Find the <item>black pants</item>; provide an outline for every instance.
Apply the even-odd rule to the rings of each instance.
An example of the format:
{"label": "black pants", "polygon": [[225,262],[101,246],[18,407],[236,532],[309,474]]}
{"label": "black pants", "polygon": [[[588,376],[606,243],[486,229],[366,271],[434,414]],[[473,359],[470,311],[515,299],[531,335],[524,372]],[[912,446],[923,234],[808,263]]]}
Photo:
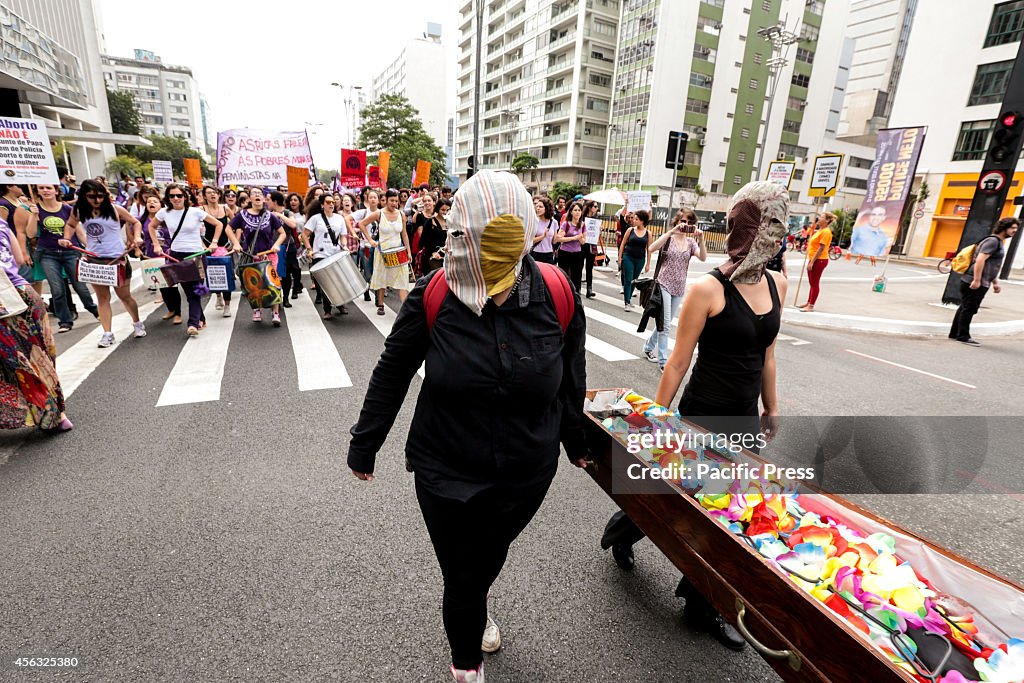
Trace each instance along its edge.
{"label": "black pants", "polygon": [[971,338],[970,327],[972,320],[979,310],[981,303],[988,291],[989,287],[981,287],[972,290],[968,284],[961,282],[960,289],[961,301],[953,320],[949,337],[960,341],[965,341]]}
{"label": "black pants", "polygon": [[532,251],[531,254],[535,261],[539,262],[548,263],[550,264],[554,262],[554,257],[553,252],[540,252]]}
{"label": "black pants", "polygon": [[178,316],[181,316],[181,294],[179,289],[176,285],[175,287],[164,287],[159,290],[161,294],[162,300],[168,311]]}
{"label": "black pants", "polygon": [[583,265],[583,256],[582,252],[568,252],[563,249],[559,251],[558,261],[558,265],[565,273],[568,278],[575,288],[578,293],[581,290]]}
{"label": "black pants", "polygon": [[[317,297],[319,298],[325,314],[329,314],[332,308],[332,304],[324,291],[321,287],[317,286]],[[311,266],[325,259],[321,258],[314,258],[312,261]],[[312,279],[315,285],[315,278],[310,278]]]}
{"label": "black pants", "polygon": [[441,497],[427,490],[417,477],[416,491],[421,511],[437,557],[444,581],[442,613],[444,625],[452,653],[452,662],[457,669],[476,669],[482,662],[481,642],[486,623],[488,590],[502,569],[512,542],[523,531],[540,507],[550,484],[550,479],[528,489],[505,487],[487,489],[465,502]]}
{"label": "black pants", "polygon": [[298,260],[298,252],[296,246],[290,245],[286,252],[286,270],[284,278],[282,278],[282,293],[283,299],[287,300],[291,292],[298,293],[303,290],[302,278],[300,266]]}
{"label": "black pants", "polygon": [[585,267],[585,271],[587,290],[588,295],[593,291],[593,271],[595,263],[596,253],[596,245],[584,244],[583,248]]}

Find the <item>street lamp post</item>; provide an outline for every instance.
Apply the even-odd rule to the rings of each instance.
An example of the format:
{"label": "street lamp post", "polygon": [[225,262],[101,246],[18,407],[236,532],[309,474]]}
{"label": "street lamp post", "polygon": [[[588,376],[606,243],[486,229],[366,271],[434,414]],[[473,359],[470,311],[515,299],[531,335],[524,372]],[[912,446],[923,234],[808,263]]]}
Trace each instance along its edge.
{"label": "street lamp post", "polygon": [[[485,8],[485,0],[475,0],[475,19],[476,23],[475,40],[474,98],[473,115],[472,166],[474,170],[480,166],[479,151],[480,98],[481,76],[481,66],[483,31],[483,23]],[[467,168],[467,179],[469,176],[469,168]]]}
{"label": "street lamp post", "polygon": [[345,85],[332,81],[331,85],[342,90],[344,99],[343,100],[346,117],[346,131],[347,143],[350,147],[354,146],[354,128],[353,123],[355,115],[355,104],[354,91],[362,91],[362,86],[354,85]]}
{"label": "street lamp post", "polygon": [[768,108],[765,115],[760,137],[760,146],[754,180],[761,178],[763,162],[769,126],[781,71],[788,63],[787,57],[790,46],[799,40],[799,36],[786,29],[784,21],[776,25],[762,28],[758,32],[759,36],[770,43],[773,57],[766,62],[770,72],[768,99]]}
{"label": "street lamp post", "polygon": [[507,118],[507,120],[510,127],[509,135],[510,155],[510,171],[514,173],[514,170],[512,166],[513,154],[513,148],[515,137],[518,127],[519,118],[522,112],[520,109],[510,109],[506,108],[501,111]]}

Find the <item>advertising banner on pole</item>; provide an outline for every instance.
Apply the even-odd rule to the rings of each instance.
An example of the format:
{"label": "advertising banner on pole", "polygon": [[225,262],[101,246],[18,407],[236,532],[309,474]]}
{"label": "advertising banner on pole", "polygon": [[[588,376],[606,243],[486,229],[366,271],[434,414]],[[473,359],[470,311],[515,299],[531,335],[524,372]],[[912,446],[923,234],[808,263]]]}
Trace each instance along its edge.
{"label": "advertising banner on pole", "polygon": [[350,188],[360,188],[366,184],[366,152],[363,150],[341,149],[340,181],[342,186]]}
{"label": "advertising banner on pole", "polygon": [[59,180],[45,123],[39,120],[7,117],[0,117],[0,176],[5,184],[57,184]]}
{"label": "advertising banner on pole", "polygon": [[172,166],[172,162],[168,160],[152,160],[153,175],[153,182],[169,183],[174,182]]}
{"label": "advertising banner on pole", "polygon": [[795,168],[795,162],[787,161],[773,161],[769,164],[766,181],[785,187],[789,189]]}
{"label": "advertising banner on pole", "polygon": [[840,154],[829,154],[827,155],[819,155],[815,159],[808,191],[808,197],[834,197],[838,188],[840,172],[844,155]]}
{"label": "advertising banner on pole", "polygon": [[217,157],[217,185],[255,185],[263,187],[287,184],[287,166],[300,166],[310,169],[311,177],[313,172],[313,161],[307,136],[304,131],[276,132],[243,128],[218,132]]}
{"label": "advertising banner on pole", "polygon": [[416,166],[414,177],[412,183],[414,187],[424,184],[429,184],[430,174],[432,163],[424,160],[418,160]]}
{"label": "advertising banner on pole", "polygon": [[888,252],[896,237],[904,207],[908,199],[925,136],[925,127],[900,128],[879,131],[875,160],[869,172],[865,199],[861,206],[853,229],[850,254],[868,256],[882,256]]}

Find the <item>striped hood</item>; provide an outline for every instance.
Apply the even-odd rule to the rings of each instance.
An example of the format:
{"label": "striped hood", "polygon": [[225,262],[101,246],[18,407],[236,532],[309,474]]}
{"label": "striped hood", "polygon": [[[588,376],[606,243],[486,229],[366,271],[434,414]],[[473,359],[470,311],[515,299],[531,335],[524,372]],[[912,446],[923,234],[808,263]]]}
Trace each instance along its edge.
{"label": "striped hood", "polygon": [[489,297],[512,286],[521,267],[523,257],[530,251],[537,218],[531,196],[517,177],[507,172],[481,171],[460,186],[454,197],[448,220],[448,251],[444,265],[446,278],[450,291],[478,317]]}

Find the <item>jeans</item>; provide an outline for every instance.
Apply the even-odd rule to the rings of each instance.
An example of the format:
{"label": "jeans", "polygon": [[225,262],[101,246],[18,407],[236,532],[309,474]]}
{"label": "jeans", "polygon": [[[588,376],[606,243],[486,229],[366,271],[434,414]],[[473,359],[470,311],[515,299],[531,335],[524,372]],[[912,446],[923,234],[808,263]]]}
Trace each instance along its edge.
{"label": "jeans", "polygon": [[550,480],[526,489],[500,486],[483,491],[465,502],[439,496],[427,490],[417,477],[415,488],[420,507],[441,571],[444,583],[442,610],[444,627],[451,647],[453,665],[459,669],[475,669],[482,663],[481,641],[486,623],[488,591],[503,567],[511,544],[527,526],[540,507],[550,484]]}
{"label": "jeans", "polygon": [[644,257],[639,258],[633,257],[628,254],[623,253],[621,266],[624,292],[624,304],[631,304],[631,298],[634,291],[633,281],[641,276],[646,260]]}
{"label": "jeans", "polygon": [[[201,296],[194,291],[199,282],[194,283],[181,283],[180,287],[183,289],[188,303],[188,326],[198,328],[201,321],[205,321],[205,317],[202,306]],[[191,253],[170,251],[170,257],[182,260]]]}
{"label": "jeans", "polygon": [[36,251],[35,259],[41,263],[49,286],[53,302],[53,309],[61,327],[71,327],[73,323],[73,316],[71,312],[63,275],[65,273],[78,294],[87,310],[95,315],[97,308],[87,285],[77,280],[77,265],[79,257],[78,253],[69,249],[51,249],[41,248]]}
{"label": "jeans", "polygon": [[660,284],[663,301],[662,312],[663,332],[658,332],[656,326],[647,340],[643,349],[645,353],[653,352],[657,345],[659,366],[664,369],[668,358],[668,343],[671,332],[671,321],[677,317],[684,296],[671,295],[665,287]]}
{"label": "jeans", "polygon": [[971,338],[970,327],[972,320],[979,310],[981,303],[988,291],[989,287],[981,287],[972,290],[967,283],[960,282],[960,289],[961,301],[953,320],[949,337],[961,341],[965,341]]}

